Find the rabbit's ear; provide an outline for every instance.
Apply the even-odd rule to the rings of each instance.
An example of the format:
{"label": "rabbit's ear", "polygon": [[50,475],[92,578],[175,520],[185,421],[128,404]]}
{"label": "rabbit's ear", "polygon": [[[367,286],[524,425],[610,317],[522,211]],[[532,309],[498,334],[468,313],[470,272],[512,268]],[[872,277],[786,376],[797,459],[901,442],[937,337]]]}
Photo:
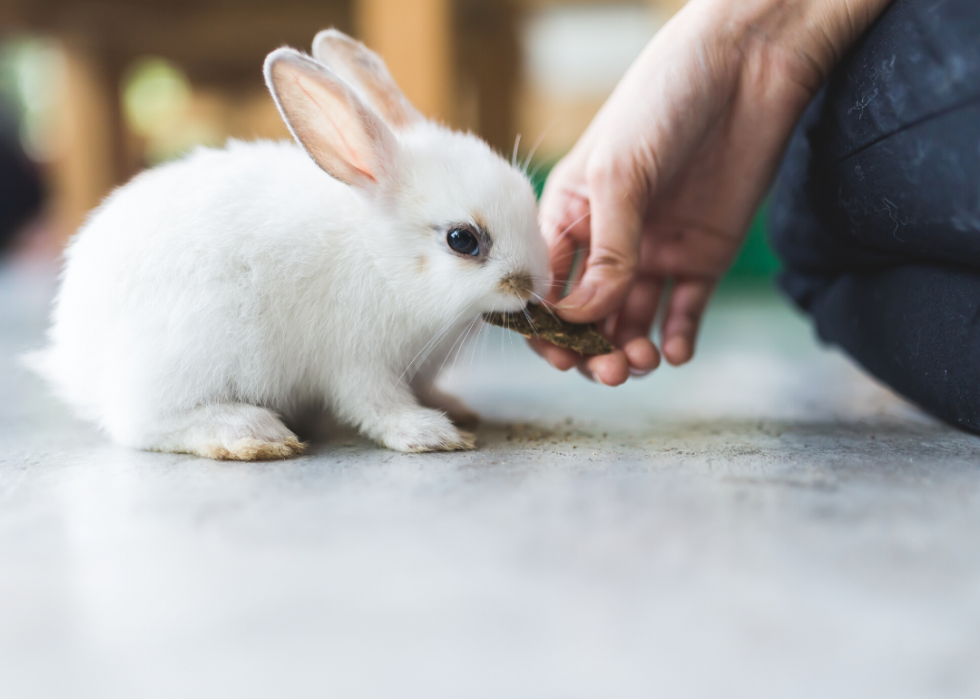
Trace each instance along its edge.
{"label": "rabbit's ear", "polygon": [[393,129],[402,129],[423,118],[398,88],[382,59],[360,42],[335,29],[330,29],[318,32],[313,43],[313,57],[359,89],[371,105]]}
{"label": "rabbit's ear", "polygon": [[267,84],[284,119],[296,139],[326,172],[342,182],[369,189],[382,181],[392,169],[396,138],[382,121],[340,77],[314,60],[294,50],[285,48],[271,52],[265,62],[264,71]]}

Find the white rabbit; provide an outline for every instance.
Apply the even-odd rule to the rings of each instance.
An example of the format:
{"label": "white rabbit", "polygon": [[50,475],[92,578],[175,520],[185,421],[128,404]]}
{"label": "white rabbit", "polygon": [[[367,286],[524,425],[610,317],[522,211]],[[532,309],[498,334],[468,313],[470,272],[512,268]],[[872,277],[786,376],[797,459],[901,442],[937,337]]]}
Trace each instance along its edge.
{"label": "white rabbit", "polygon": [[461,404],[430,389],[452,343],[486,311],[520,310],[534,293],[543,295],[548,271],[545,246],[537,225],[535,197],[527,177],[473,135],[456,133],[424,119],[404,98],[377,55],[338,31],[321,31],[314,43],[315,60],[290,48],[276,50],[265,59],[264,78],[296,142],[231,142],[223,149],[198,149],[185,158],[141,174],[106,198],[70,243],[46,348],[28,359],[63,399],[120,443],[141,449],[193,453],[213,458],[251,460],[298,455],[305,446],[288,427],[312,410],[331,413],[389,448],[406,451],[470,449],[475,437],[458,429],[440,408],[460,410]]}

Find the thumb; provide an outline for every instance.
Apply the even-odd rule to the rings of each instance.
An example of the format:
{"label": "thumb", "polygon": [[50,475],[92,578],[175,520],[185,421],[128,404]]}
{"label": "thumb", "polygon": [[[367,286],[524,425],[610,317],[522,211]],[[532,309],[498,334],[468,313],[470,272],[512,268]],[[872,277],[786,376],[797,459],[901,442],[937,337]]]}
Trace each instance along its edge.
{"label": "thumb", "polygon": [[619,310],[625,301],[635,278],[639,262],[640,240],[646,200],[646,189],[638,185],[637,178],[624,174],[621,168],[613,167],[591,168],[588,178],[590,217],[589,253],[583,278],[577,287],[556,306],[561,316],[571,322],[593,322],[607,317]]}

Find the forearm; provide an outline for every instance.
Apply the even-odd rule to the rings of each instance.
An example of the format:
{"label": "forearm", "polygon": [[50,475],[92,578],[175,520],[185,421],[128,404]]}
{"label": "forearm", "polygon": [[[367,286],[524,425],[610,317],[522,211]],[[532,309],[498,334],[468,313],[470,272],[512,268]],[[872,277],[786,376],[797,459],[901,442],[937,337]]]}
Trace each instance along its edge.
{"label": "forearm", "polygon": [[748,60],[776,61],[779,69],[789,73],[786,77],[815,92],[848,49],[888,6],[893,0],[693,0],[691,8],[715,14],[725,26],[723,30]]}
{"label": "forearm", "polygon": [[[613,111],[619,126],[634,120],[636,128],[620,128],[617,133],[647,132],[648,160],[660,162],[660,177],[668,175],[698,148],[705,129],[734,112],[744,111],[765,116],[775,143],[775,156],[801,113],[855,40],[874,22],[892,0],[691,0],[650,43],[623,79],[602,112]],[[582,141],[600,137],[613,140],[617,134],[604,127],[605,117],[601,112]],[[663,99],[668,93],[675,108],[664,108]],[[665,151],[667,141],[674,144]],[[758,134],[748,134],[755,141]]]}

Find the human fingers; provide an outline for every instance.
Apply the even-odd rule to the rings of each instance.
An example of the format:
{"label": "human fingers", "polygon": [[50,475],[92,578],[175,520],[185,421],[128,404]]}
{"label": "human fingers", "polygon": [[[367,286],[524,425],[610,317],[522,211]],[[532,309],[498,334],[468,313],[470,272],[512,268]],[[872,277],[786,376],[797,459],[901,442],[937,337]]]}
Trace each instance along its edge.
{"label": "human fingers", "polygon": [[530,347],[553,366],[561,371],[566,371],[576,366],[579,355],[570,350],[558,347],[544,340],[534,338],[527,340]]}
{"label": "human fingers", "polygon": [[628,363],[630,375],[637,378],[645,376],[660,366],[661,354],[649,337],[636,337],[623,346],[623,351]]}
{"label": "human fingers", "polygon": [[670,364],[677,366],[685,363],[693,357],[696,338],[706,306],[715,286],[715,279],[693,279],[691,280],[678,280],[674,285],[663,324],[663,335],[662,348],[664,356]]}
{"label": "human fingers", "polygon": [[663,281],[655,277],[644,276],[638,278],[628,295],[626,301],[617,318],[613,339],[615,345],[622,348],[628,360],[630,374],[634,376],[642,376],[657,368],[660,362],[660,353],[649,338],[658,309],[663,287]]}
{"label": "human fingers", "polygon": [[540,202],[539,220],[542,234],[548,247],[549,261],[554,285],[548,299],[554,301],[559,299],[567,281],[576,251],[582,244],[587,243],[589,236],[589,202],[585,192],[584,171],[580,164],[582,157],[575,150],[557,164],[547,178]]}
{"label": "human fingers", "polygon": [[591,322],[610,316],[620,308],[632,285],[638,265],[641,227],[645,195],[635,183],[636,178],[625,173],[622,166],[612,163],[592,168],[588,177],[589,197],[589,252],[582,280],[572,292],[557,305],[560,315],[571,322]]}
{"label": "human fingers", "polygon": [[557,228],[553,229],[549,246],[549,265],[552,273],[553,285],[548,298],[553,302],[559,301],[568,281],[577,251],[584,245],[588,245],[589,235],[589,202],[573,194],[566,198],[566,204],[562,221]]}
{"label": "human fingers", "polygon": [[616,349],[611,353],[604,355],[588,357],[580,357],[577,364],[580,372],[590,379],[607,386],[618,386],[625,382],[630,376],[628,359],[621,349]]}

